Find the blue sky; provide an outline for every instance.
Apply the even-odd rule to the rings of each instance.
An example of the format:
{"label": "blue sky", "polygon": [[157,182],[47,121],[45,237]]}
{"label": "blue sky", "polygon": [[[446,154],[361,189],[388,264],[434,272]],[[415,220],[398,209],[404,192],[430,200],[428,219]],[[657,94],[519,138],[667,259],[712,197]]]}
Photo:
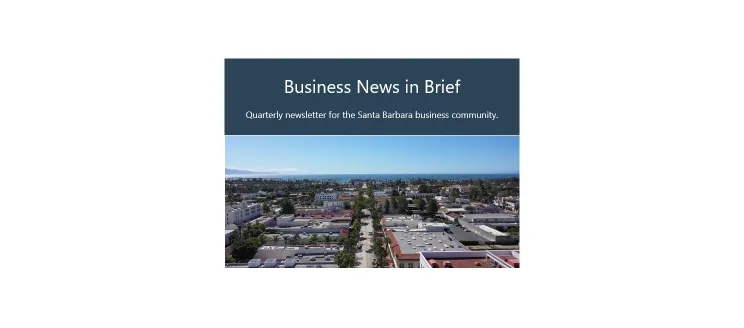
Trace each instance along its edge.
{"label": "blue sky", "polygon": [[470,137],[454,136],[298,136],[226,136],[226,167],[236,169],[271,171],[286,174],[432,174],[519,173],[519,136],[474,136]]}

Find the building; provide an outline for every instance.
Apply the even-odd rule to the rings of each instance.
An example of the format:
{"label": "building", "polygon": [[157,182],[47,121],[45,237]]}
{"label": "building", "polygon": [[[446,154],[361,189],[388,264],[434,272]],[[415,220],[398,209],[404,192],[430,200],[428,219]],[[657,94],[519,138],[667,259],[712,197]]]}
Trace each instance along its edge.
{"label": "building", "polygon": [[468,251],[446,252],[437,251],[435,252],[421,252],[419,258],[419,267],[422,268],[519,268],[519,250],[489,250],[487,251]]}
{"label": "building", "polygon": [[311,246],[290,247],[274,246],[263,246],[258,249],[256,255],[248,263],[232,264],[226,264],[226,267],[233,268],[332,268],[337,267],[334,260],[335,253],[343,248],[335,247]]}
{"label": "building", "polygon": [[418,215],[410,216],[400,215],[398,216],[385,216],[381,218],[381,223],[384,227],[393,228],[393,227],[400,228],[409,228],[411,229],[418,228],[420,223],[422,223]]}
{"label": "building", "polygon": [[389,193],[383,190],[384,191],[380,191],[378,190],[373,192],[373,196],[377,198],[378,197],[384,197],[388,196]]}
{"label": "building", "polygon": [[229,240],[230,234],[235,230],[225,230],[225,246],[229,245],[230,241]]}
{"label": "building", "polygon": [[385,234],[390,240],[390,244],[387,245],[388,251],[393,262],[393,267],[398,268],[420,268],[419,263],[420,259],[419,252],[434,251],[452,252],[453,251],[467,251],[468,249],[456,240],[452,239],[449,235],[443,232],[433,232],[398,229],[386,229]]}
{"label": "building", "polygon": [[487,223],[491,224],[506,223],[517,223],[518,225],[519,220],[518,216],[510,214],[502,213],[489,213],[485,214],[462,214],[461,220],[465,220],[472,223]]}
{"label": "building", "polygon": [[461,213],[462,215],[468,211],[463,208],[459,207],[445,207],[439,211],[445,215],[443,216],[453,222],[461,217]]}
{"label": "building", "polygon": [[[499,213],[479,214],[464,214],[449,212],[444,216],[454,222],[455,220],[464,228],[489,241],[502,242],[511,244],[515,241],[512,237],[500,232],[495,228],[506,230],[510,227],[519,227],[519,218],[515,215]],[[486,227],[487,229],[481,228]]]}
{"label": "building", "polygon": [[340,200],[330,200],[332,201],[325,200],[327,201],[323,201],[323,207],[336,207],[343,208],[345,202]]}
{"label": "building", "polygon": [[225,205],[225,224],[234,224],[239,225],[254,219],[260,217],[262,213],[262,205],[249,203],[246,201],[244,201],[239,204],[233,205]]}
{"label": "building", "polygon": [[413,192],[409,192],[411,193],[406,193],[406,197],[409,198],[415,199],[418,198],[423,198],[432,197],[436,196],[436,193],[429,193]]}
{"label": "building", "polygon": [[422,222],[418,224],[418,228],[420,229],[424,229],[425,231],[434,232],[442,232],[446,230],[449,230],[449,225],[445,224],[446,223],[430,222]]}
{"label": "building", "polygon": [[351,221],[351,216],[329,215],[313,215],[309,217],[299,217],[291,214],[287,214],[276,218],[277,231],[283,234],[287,234],[340,233],[343,228],[349,228]]}
{"label": "building", "polygon": [[257,197],[261,196],[260,193],[257,192],[255,193],[242,194],[240,197],[245,200],[251,200]]}
{"label": "building", "polygon": [[339,193],[335,192],[320,192],[315,195],[315,202],[317,203],[321,203],[324,201],[336,200],[338,197]]}
{"label": "building", "polygon": [[519,210],[519,197],[513,196],[509,196],[511,197],[501,197],[495,200],[494,201],[494,205],[498,206],[502,206],[507,209],[513,212],[515,212]]}
{"label": "building", "polygon": [[466,193],[466,194],[470,192],[472,188],[470,187],[472,186],[464,185],[453,185],[445,189],[448,195],[456,189],[459,190],[460,193]]}

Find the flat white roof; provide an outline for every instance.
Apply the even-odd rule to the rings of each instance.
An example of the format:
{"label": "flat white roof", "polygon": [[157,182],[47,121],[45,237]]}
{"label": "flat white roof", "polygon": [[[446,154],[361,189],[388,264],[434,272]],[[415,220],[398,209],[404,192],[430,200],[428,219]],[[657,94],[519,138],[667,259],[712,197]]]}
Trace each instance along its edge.
{"label": "flat white roof", "polygon": [[502,232],[485,225],[479,225],[478,227],[483,230],[493,235],[498,236],[507,236],[508,234]]}

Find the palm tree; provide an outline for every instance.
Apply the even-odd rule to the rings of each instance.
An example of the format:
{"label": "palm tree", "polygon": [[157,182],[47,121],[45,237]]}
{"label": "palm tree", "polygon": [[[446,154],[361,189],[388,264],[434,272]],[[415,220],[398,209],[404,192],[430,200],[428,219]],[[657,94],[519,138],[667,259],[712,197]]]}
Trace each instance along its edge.
{"label": "palm tree", "polygon": [[325,236],[324,234],[324,241],[327,247],[330,243],[330,237],[327,233]]}
{"label": "palm tree", "polygon": [[311,245],[315,245],[318,239],[318,235],[317,234],[313,234],[309,239],[309,241]]}
{"label": "palm tree", "polygon": [[284,242],[285,247],[287,245],[290,238],[289,236],[283,236]]}
{"label": "palm tree", "polygon": [[339,266],[341,268],[351,268],[355,267],[359,264],[357,261],[356,257],[353,253],[339,252],[335,254],[334,260],[335,264]]}
{"label": "palm tree", "polygon": [[275,247],[278,243],[279,238],[280,239],[278,235],[274,235],[272,238],[272,240],[274,241]]}

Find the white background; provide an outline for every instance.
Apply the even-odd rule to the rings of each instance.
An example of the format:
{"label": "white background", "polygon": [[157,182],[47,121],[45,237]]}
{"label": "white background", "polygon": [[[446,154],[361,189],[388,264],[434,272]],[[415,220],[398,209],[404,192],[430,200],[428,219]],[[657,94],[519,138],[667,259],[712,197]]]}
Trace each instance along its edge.
{"label": "white background", "polygon": [[[271,326],[300,325],[304,327],[343,325],[458,327],[563,327],[685,326],[741,327],[741,256],[742,142],[742,20],[735,2],[670,2],[630,1],[601,6],[598,1],[512,1],[507,4],[474,5],[434,1],[411,4],[388,1],[334,3],[278,1],[256,6],[237,1],[193,3],[179,2],[128,1],[115,5],[98,1],[8,2],[0,4],[0,111],[2,204],[0,238],[2,326]],[[424,58],[521,58],[522,269],[508,270],[226,270],[223,265],[222,230],[224,149],[223,124],[223,66],[225,57]]]}

